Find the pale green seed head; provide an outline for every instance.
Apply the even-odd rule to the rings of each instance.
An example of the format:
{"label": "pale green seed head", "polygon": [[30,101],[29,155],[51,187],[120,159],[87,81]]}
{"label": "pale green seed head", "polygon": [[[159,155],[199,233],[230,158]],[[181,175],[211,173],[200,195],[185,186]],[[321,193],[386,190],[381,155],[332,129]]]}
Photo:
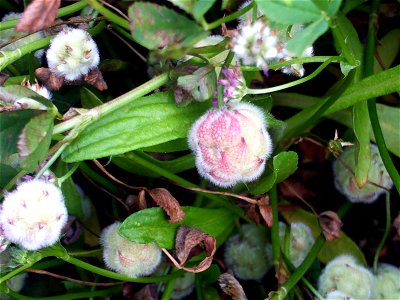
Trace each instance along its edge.
{"label": "pale green seed head", "polygon": [[374,287],[372,297],[372,299],[400,299],[400,269],[388,264],[380,264],[378,267],[378,272],[375,278]]}

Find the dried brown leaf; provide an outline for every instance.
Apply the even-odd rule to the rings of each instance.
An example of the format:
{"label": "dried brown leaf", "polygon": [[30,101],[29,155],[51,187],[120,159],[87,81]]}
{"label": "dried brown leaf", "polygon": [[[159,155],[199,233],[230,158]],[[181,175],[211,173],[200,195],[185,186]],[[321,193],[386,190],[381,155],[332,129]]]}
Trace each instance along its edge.
{"label": "dried brown leaf", "polygon": [[106,82],[105,82],[101,72],[98,68],[94,68],[96,69],[92,69],[89,73],[84,76],[84,81],[85,81],[97,88],[98,90],[103,91],[107,89],[108,87]]}
{"label": "dried brown leaf", "polygon": [[[175,251],[179,262],[165,249],[163,249],[164,252],[174,264],[177,268],[182,269],[188,272],[196,273],[204,271],[209,268],[213,260],[213,257],[216,251],[216,242],[215,238],[210,236],[194,227],[189,227],[181,226],[178,230],[176,238],[175,247]],[[192,257],[200,253],[199,249],[204,249],[206,254],[206,258],[200,262],[197,266],[189,268],[183,265]]]}
{"label": "dried brown leaf", "polygon": [[260,224],[260,213],[257,211],[256,206],[257,205],[251,205],[249,206],[248,206],[245,213],[247,217],[251,218],[257,225]]}
{"label": "dried brown leaf", "polygon": [[182,221],[185,215],[184,211],[182,209],[178,201],[171,195],[167,189],[163,188],[155,188],[157,189],[148,190],[148,192],[152,198],[157,204],[159,206],[167,213],[170,218],[169,223],[174,223]]}
{"label": "dried brown leaf", "polygon": [[141,210],[147,208],[147,205],[145,195],[145,190],[141,190],[138,195],[138,204],[139,210]]}
{"label": "dried brown leaf", "polygon": [[324,235],[327,241],[331,241],[340,237],[340,231],[343,224],[338,216],[335,212],[331,211],[325,211],[318,216],[319,222],[322,232]]}
{"label": "dried brown leaf", "polygon": [[156,300],[158,299],[157,292],[157,286],[154,284],[148,284],[134,294],[133,295],[126,293],[125,292],[125,287],[123,291],[125,297],[129,299],[136,300]]}
{"label": "dried brown leaf", "polygon": [[270,196],[266,195],[257,202],[257,203],[259,207],[260,213],[266,224],[268,228],[271,228],[273,223],[272,207],[269,204],[269,197]]}
{"label": "dried brown leaf", "polygon": [[28,6],[25,10],[19,22],[16,26],[16,31],[22,31],[32,33],[44,29],[48,27],[54,23],[61,0],[33,0]]}
{"label": "dried brown leaf", "polygon": [[247,298],[242,287],[238,281],[234,276],[229,273],[224,273],[219,276],[219,277],[218,281],[220,286],[224,293],[231,297],[234,300],[247,300]]}
{"label": "dried brown leaf", "polygon": [[35,72],[36,78],[37,76],[40,81],[42,81],[45,86],[50,90],[59,90],[62,86],[64,81],[64,77],[58,77],[47,68],[41,67],[35,70]]}

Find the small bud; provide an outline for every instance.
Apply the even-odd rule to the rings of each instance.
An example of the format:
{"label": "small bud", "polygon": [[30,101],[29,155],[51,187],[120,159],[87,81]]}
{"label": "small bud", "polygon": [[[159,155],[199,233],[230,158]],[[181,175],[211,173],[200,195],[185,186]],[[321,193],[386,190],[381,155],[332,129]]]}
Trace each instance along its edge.
{"label": "small bud", "polygon": [[235,66],[234,68],[230,69],[225,68],[221,70],[223,77],[217,82],[224,87],[223,89],[224,99],[223,97],[224,103],[240,102],[242,98],[246,95],[246,89],[247,89],[245,81],[241,72],[239,66]]}
{"label": "small bud", "polygon": [[245,280],[256,280],[261,279],[272,266],[272,248],[268,247],[266,236],[256,227],[250,224],[246,224],[241,227],[240,233],[233,236],[226,242],[225,251],[225,261],[228,267],[232,269],[235,275],[239,278]]}
{"label": "small bud", "polygon": [[386,264],[378,264],[377,276],[376,274],[375,279],[372,297],[371,299],[400,299],[400,269],[392,265]]}
{"label": "small bud", "polygon": [[272,144],[271,139],[266,129],[263,112],[254,105],[246,103],[238,103],[230,106],[218,109],[213,107],[194,123],[189,133],[189,145],[196,157],[196,165],[199,173],[216,185],[222,187],[230,187],[240,182],[248,182],[256,180],[262,173],[265,167],[265,163],[272,151]]}
{"label": "small bud", "polygon": [[367,269],[356,263],[354,257],[347,255],[340,255],[327,264],[327,265],[320,276],[318,282],[318,290],[324,297],[333,292],[338,291],[346,295],[355,299],[369,299],[372,291],[372,286],[374,279],[372,273]]}
{"label": "small bud", "polygon": [[342,194],[346,196],[349,201],[354,202],[372,203],[374,201],[387,189],[391,189],[393,183],[383,163],[376,145],[371,144],[370,148],[371,152],[371,163],[368,175],[368,181],[364,187],[359,188],[356,182],[354,174],[355,164],[355,160],[354,147],[348,147],[343,152],[333,163],[334,181],[336,187]]}
{"label": "small bud", "polygon": [[32,180],[21,183],[13,192],[6,194],[0,214],[0,221],[5,235],[8,240],[28,250],[37,250],[52,245],[58,241],[61,235],[61,231],[67,220],[68,215],[63,196],[59,188],[53,184],[42,180]]}
{"label": "small bud", "polygon": [[282,56],[281,49],[282,48],[274,31],[271,29],[261,21],[257,21],[252,24],[246,25],[238,29],[238,33],[232,40],[233,45],[232,50],[240,61],[241,60],[244,65],[255,65],[265,70],[268,70],[268,63],[279,60]]}
{"label": "small bud", "polygon": [[126,276],[133,277],[147,276],[155,270],[159,264],[161,259],[161,250],[155,243],[143,244],[132,242],[122,237],[118,234],[118,230],[121,223],[120,222],[116,222],[103,229],[101,236],[101,242],[103,249],[103,258],[105,263],[108,268]]}
{"label": "small bud", "polygon": [[[309,227],[303,223],[299,222],[293,222],[290,226],[289,246],[288,253],[288,258],[296,268],[301,264],[307,255],[310,249],[314,243],[314,238]],[[281,247],[285,252],[285,237],[287,225],[281,222],[279,224],[279,234],[281,243]]]}
{"label": "small bud", "polygon": [[51,43],[50,47],[47,52],[48,65],[51,71],[59,77],[65,77],[65,80],[70,81],[76,80],[89,73],[89,71],[97,67],[99,63],[99,52],[96,44],[88,32],[80,29],[67,28],[58,33]]}

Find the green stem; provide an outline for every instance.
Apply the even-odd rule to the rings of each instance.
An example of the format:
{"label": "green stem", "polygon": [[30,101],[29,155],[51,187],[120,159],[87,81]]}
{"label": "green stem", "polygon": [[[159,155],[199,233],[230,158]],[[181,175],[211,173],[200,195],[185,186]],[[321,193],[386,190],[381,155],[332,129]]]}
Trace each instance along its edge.
{"label": "green stem", "polygon": [[41,177],[44,173],[46,171],[50,168],[50,167],[58,158],[69,144],[70,143],[63,143],[60,147],[47,162],[37,174],[36,173],[35,179],[37,179]]}
{"label": "green stem", "polygon": [[276,268],[277,268],[279,264],[281,253],[280,245],[279,230],[278,209],[278,197],[277,188],[275,184],[270,191],[269,195],[270,199],[270,203],[272,208],[272,213],[273,221],[271,231],[271,239],[272,245],[273,261]]}
{"label": "green stem", "polygon": [[59,178],[58,179],[58,184],[61,186],[63,182],[69,178],[77,169],[81,163],[82,162],[78,162],[76,163],[75,163],[73,167],[63,176]]}
{"label": "green stem", "polygon": [[87,299],[90,297],[99,297],[103,299],[105,299],[120,292],[122,288],[121,286],[117,286],[103,290],[91,291],[72,293],[68,293],[63,295],[46,297],[31,297],[22,295],[10,289],[9,290],[8,294],[14,299],[21,300],[62,300],[83,299]]}
{"label": "green stem", "polygon": [[86,0],[87,4],[88,4],[96,10],[111,22],[112,22],[128,30],[130,30],[130,26],[128,21],[112,12],[95,0]]}
{"label": "green stem", "polygon": [[[286,61],[270,64],[268,66],[269,69],[279,69],[285,66],[289,66],[294,64],[315,63],[321,62],[321,63],[325,62],[331,58],[331,62],[340,62],[341,58],[338,56],[312,56],[314,57],[310,57],[296,58]],[[261,71],[262,69],[258,67],[254,66],[240,66],[241,71]]]}
{"label": "green stem", "polygon": [[[0,285],[4,282],[8,280],[34,265],[37,261],[35,261],[29,264],[23,265],[13,270],[2,277],[0,279]],[[38,262],[40,260],[39,258]]]}
{"label": "green stem", "polygon": [[53,131],[53,135],[67,131],[72,129],[81,124],[83,120],[89,116],[91,117],[91,121],[87,121],[90,123],[102,116],[112,112],[121,107],[153,91],[161,86],[165,84],[169,81],[169,73],[167,72],[156,77],[136,88],[120,96],[109,102],[103,104],[97,107],[92,108],[87,112],[83,114],[70,119],[55,126]]}
{"label": "green stem", "polygon": [[[131,152],[126,154],[127,158],[132,160],[144,167],[174,182],[176,182],[184,186],[195,188],[200,187],[196,185],[175,174],[172,173],[162,168]],[[226,200],[214,194],[204,193],[204,197],[214,201],[219,204],[225,207],[231,211],[235,214],[247,221],[247,222],[252,223],[250,219],[244,215],[242,210]]]}
{"label": "green stem", "polygon": [[301,84],[310,80],[317,76],[324,68],[337,59],[336,57],[331,57],[325,61],[311,74],[305,77],[292,82],[288,83],[278,86],[270,88],[262,89],[255,89],[247,88],[246,91],[247,94],[251,94],[255,95],[260,94],[270,93],[288,88]]}
{"label": "green stem", "polygon": [[[86,1],[82,0],[75,3],[65,7],[59,9],[57,15],[57,17],[63,17],[63,16],[71,14],[80,10],[87,6]],[[19,19],[17,20],[13,19],[15,20],[12,20],[0,22],[0,31],[7,29],[14,28],[19,21]]]}
{"label": "green stem", "polygon": [[157,282],[166,281],[180,276],[185,272],[182,270],[180,270],[168,275],[157,276],[153,277],[142,277],[134,278],[130,277],[117,273],[97,267],[71,256],[67,256],[65,257],[59,257],[63,260],[76,266],[105,277],[112,278],[117,280],[129,282],[144,283],[153,283]]}
{"label": "green stem", "polygon": [[254,2],[253,2],[248,5],[234,13],[230,15],[226,16],[211,23],[205,24],[203,25],[203,29],[206,30],[210,30],[214,29],[227,22],[235,20],[240,16],[244,14],[253,8]]}
{"label": "green stem", "polygon": [[[22,46],[14,50],[0,51],[0,72],[6,67],[12,63],[16,61],[22,57],[30,53],[45,47],[48,46],[53,36],[49,36]],[[99,33],[103,29],[105,25],[104,21],[100,22],[94,27],[88,30],[91,35],[95,35]]]}
{"label": "green stem", "polygon": [[386,212],[386,220],[385,231],[381,241],[380,242],[376,250],[373,263],[373,271],[376,276],[377,273],[377,268],[378,262],[382,249],[389,234],[389,233],[391,226],[391,221],[390,202],[390,193],[386,192],[385,204]]}
{"label": "green stem", "polygon": [[[380,124],[377,112],[376,103],[376,98],[372,98],[368,100],[368,110],[373,131],[378,148],[383,162],[387,171],[392,179],[397,190],[400,194],[400,176],[389,154]],[[367,77],[374,74],[374,64],[375,42],[376,37],[377,17],[378,19],[377,13],[379,6],[380,0],[373,0],[372,5],[369,21],[367,44],[364,55],[365,59],[364,66],[364,76]]]}

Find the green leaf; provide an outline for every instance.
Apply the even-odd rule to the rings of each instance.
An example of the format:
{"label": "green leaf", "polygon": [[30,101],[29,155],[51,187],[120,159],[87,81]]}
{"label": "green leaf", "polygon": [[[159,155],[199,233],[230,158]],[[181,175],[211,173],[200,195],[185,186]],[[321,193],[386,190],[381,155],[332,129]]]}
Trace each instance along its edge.
{"label": "green leaf", "polygon": [[167,170],[172,173],[177,173],[194,168],[195,164],[194,157],[191,153],[184,156],[170,160],[159,160],[147,154],[140,151],[135,151],[134,153],[130,152],[120,156],[113,157],[111,161],[119,167],[131,173],[149,177],[160,177],[158,174],[141,166],[141,164],[135,162],[135,156],[139,156],[145,159],[158,166]]}
{"label": "green leaf", "polygon": [[172,93],[157,93],[149,96],[140,98],[134,101],[111,114],[106,115],[88,126],[78,136],[65,150],[63,154],[63,159],[67,162],[72,162],[93,159],[108,156],[122,154],[137,149],[156,145],[180,138],[186,138],[188,131],[196,119],[202,115],[208,107],[209,103],[193,103],[186,107],[177,107]]}
{"label": "green leaf", "polygon": [[287,152],[281,152],[273,158],[272,166],[273,172],[263,177],[254,184],[250,184],[250,190],[252,194],[263,194],[267,192],[276,184],[280,183],[292,174],[297,170],[298,157],[296,153],[297,152],[289,151]]}
{"label": "green leaf", "polygon": [[[376,49],[381,63],[382,63],[384,70],[390,67],[394,61],[400,49],[400,29],[396,29],[391,31],[380,40],[378,44]],[[383,69],[374,56],[375,61],[374,62],[374,72],[377,73]]]}
{"label": "green leaf", "polygon": [[[330,242],[326,242],[322,248],[318,255],[319,260],[325,264],[326,264],[330,261],[335,257],[341,254],[346,253],[352,255],[361,263],[366,266],[367,265],[366,260],[362,252],[359,248],[345,233],[341,231],[340,237]],[[318,222],[317,218],[311,213],[301,209],[294,209],[292,210],[283,210],[281,213],[285,220],[290,223],[295,222],[301,222],[309,226],[314,237],[317,237],[321,232]]]}
{"label": "green leaf", "polygon": [[18,110],[14,111],[5,111],[0,113],[0,161],[3,162],[6,158],[15,153],[17,153],[17,144],[18,138],[26,124],[28,123],[30,119],[43,113],[43,111],[37,110]]}
{"label": "green leaf", "polygon": [[0,189],[3,189],[11,179],[15,177],[18,173],[18,171],[12,167],[6,164],[1,164],[0,162]]}
{"label": "green leaf", "polygon": [[201,20],[201,19],[208,10],[213,6],[216,1],[217,0],[197,0],[193,9],[193,15],[196,20]]}
{"label": "green leaf", "polygon": [[192,207],[181,207],[185,212],[185,216],[184,220],[178,223],[169,223],[165,212],[160,207],[155,207],[142,210],[131,215],[123,222],[119,230],[119,234],[131,241],[139,243],[146,243],[155,242],[161,247],[169,249],[173,249],[175,242],[175,236],[177,228],[182,225],[196,228],[205,232],[214,237],[218,240],[218,236],[228,229],[232,227],[237,217],[227,210],[222,208],[216,209],[211,209]]}
{"label": "green leaf", "polygon": [[321,12],[319,8],[314,4],[312,0],[303,0],[299,1],[295,0],[255,0],[256,3],[259,9],[264,13],[268,20],[283,24],[291,25],[294,24],[308,23],[316,21],[321,18]]}
{"label": "green leaf", "polygon": [[329,27],[328,23],[324,17],[321,17],[320,19],[314,22],[301,31],[296,34],[293,39],[290,39],[287,43],[287,50],[292,53],[296,56],[302,56],[305,49],[314,43],[316,39],[318,39],[321,35],[325,33]]}
{"label": "green leaf", "polygon": [[353,107],[353,127],[354,131],[357,141],[355,151],[355,177],[357,184],[360,188],[366,184],[368,180],[368,174],[370,167],[370,143],[369,139],[370,133],[370,120],[368,110],[367,101],[356,103]]}
{"label": "green leaf", "polygon": [[186,138],[180,138],[178,139],[172,140],[164,143],[152,146],[140,148],[139,150],[147,152],[174,152],[188,150],[189,148]]}
{"label": "green leaf", "polygon": [[[68,212],[68,214],[77,217],[81,221],[83,221],[85,216],[82,204],[83,205],[80,193],[78,191],[76,186],[71,177],[69,177],[62,183],[61,188],[62,193],[64,196],[65,201]],[[65,175],[68,171],[68,165],[60,160],[55,170],[54,171],[57,177],[61,177]]]}
{"label": "green leaf", "polygon": [[85,87],[82,87],[80,91],[80,95],[81,99],[82,107],[86,109],[89,109],[100,105],[104,103],[92,92],[92,91]]}
{"label": "green leaf", "polygon": [[18,141],[18,153],[21,159],[20,166],[28,172],[34,171],[39,165],[45,157],[50,146],[54,123],[55,114],[51,111],[42,111],[42,113],[32,118],[26,125],[19,136]]}
{"label": "green leaf", "polygon": [[363,52],[363,48],[357,34],[356,30],[352,24],[343,13],[338,13],[334,21],[334,27],[332,31],[337,52],[341,54],[346,60],[340,62],[342,72],[345,76],[353,68],[357,67],[361,64]]}
{"label": "green leaf", "polygon": [[214,67],[212,65],[208,65],[198,69],[190,75],[180,76],[177,81],[178,87],[182,88],[189,93],[190,97],[197,101],[204,101],[210,99],[216,89],[217,79]]}
{"label": "green leaf", "polygon": [[128,14],[130,19],[132,36],[136,42],[151,50],[159,48],[162,48],[182,43],[184,45],[188,43],[192,43],[191,39],[203,31],[196,23],[166,7],[151,3],[138,2],[129,7]]}

